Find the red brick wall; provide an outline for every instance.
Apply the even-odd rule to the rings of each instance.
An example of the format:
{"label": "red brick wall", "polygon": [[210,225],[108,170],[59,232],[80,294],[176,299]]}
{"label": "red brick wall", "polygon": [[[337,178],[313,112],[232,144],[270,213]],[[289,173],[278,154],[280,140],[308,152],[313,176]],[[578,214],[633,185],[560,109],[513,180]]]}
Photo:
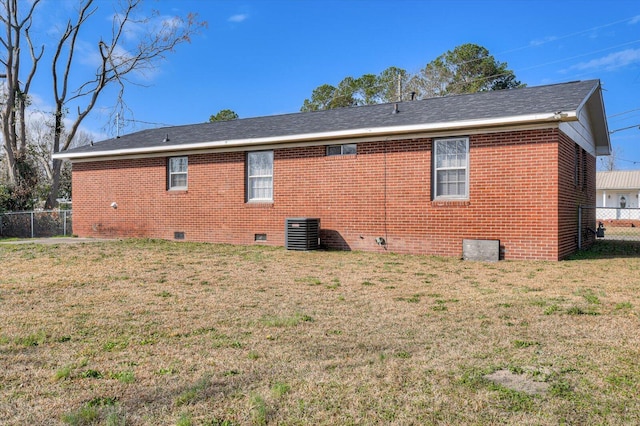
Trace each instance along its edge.
{"label": "red brick wall", "polygon": [[[559,160],[558,173],[560,177],[558,198],[559,244],[558,258],[562,259],[575,252],[578,248],[578,210],[580,205],[592,207],[596,205],[596,158],[585,151],[563,133],[559,132],[558,156]],[[594,208],[583,209],[582,226],[582,248],[592,245],[596,237],[586,229],[593,228],[596,212]],[[576,180],[576,147],[578,151],[578,158],[577,183]]]}
{"label": "red brick wall", "polygon": [[[556,129],[496,133],[470,136],[470,184],[468,201],[447,203],[432,201],[431,139],[359,143],[357,156],[325,156],[325,146],[274,150],[274,203],[245,203],[245,152],[189,155],[187,191],[166,191],[166,158],[157,158],[78,163],[73,164],[74,232],[81,236],[105,237],[128,236],[174,239],[174,232],[184,232],[185,240],[253,244],[255,234],[267,234],[267,241],[260,244],[284,245],[284,222],[287,217],[320,217],[322,243],[330,247],[357,250],[385,251],[375,243],[375,237],[384,237],[389,251],[398,252],[462,256],[462,239],[500,239],[504,259],[559,259],[575,249],[577,222],[573,197],[573,173],[566,186],[567,160],[560,160],[568,149],[573,172],[573,143]],[[595,186],[595,159],[589,165]],[[112,202],[119,204],[117,210],[110,207]]]}

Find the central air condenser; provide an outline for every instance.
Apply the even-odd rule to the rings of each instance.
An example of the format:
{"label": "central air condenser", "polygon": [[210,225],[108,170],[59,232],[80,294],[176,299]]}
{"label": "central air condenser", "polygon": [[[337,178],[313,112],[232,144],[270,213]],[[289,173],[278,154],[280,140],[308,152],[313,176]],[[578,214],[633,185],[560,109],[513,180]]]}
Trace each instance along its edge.
{"label": "central air condenser", "polygon": [[315,250],[319,248],[320,224],[320,218],[285,218],[285,247],[289,250]]}

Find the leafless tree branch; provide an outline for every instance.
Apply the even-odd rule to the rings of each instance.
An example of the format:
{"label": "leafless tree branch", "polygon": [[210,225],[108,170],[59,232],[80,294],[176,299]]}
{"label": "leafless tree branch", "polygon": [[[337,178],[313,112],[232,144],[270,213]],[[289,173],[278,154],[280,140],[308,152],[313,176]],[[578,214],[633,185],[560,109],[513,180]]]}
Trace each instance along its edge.
{"label": "leafless tree branch", "polygon": [[[0,122],[2,126],[3,142],[8,162],[9,176],[9,182],[15,185],[19,178],[19,174],[15,164],[25,155],[26,145],[26,134],[24,122],[24,115],[27,101],[29,86],[32,79],[28,78],[25,87],[21,87],[19,78],[21,63],[21,38],[23,31],[26,35],[27,41],[30,45],[30,39],[28,31],[31,25],[33,14],[40,0],[34,0],[31,4],[25,17],[20,19],[17,0],[4,0],[0,3],[5,12],[0,16],[0,20],[4,24],[6,32],[1,41],[6,50],[6,57],[1,60],[4,71],[1,75],[5,80],[4,91],[4,101],[0,110]],[[33,57],[39,59],[38,55],[32,55],[32,68],[29,75],[33,74],[37,65],[37,60],[33,63]]]}
{"label": "leafless tree branch", "polygon": [[[105,88],[114,86],[117,90],[117,98],[114,110],[122,110],[125,106],[124,96],[126,87],[134,83],[144,71],[154,69],[167,52],[173,51],[177,45],[185,42],[207,24],[197,20],[195,15],[163,21],[155,28],[151,25],[161,18],[157,12],[140,19],[137,15],[146,15],[142,8],[143,0],[120,0],[115,7],[109,40],[100,40],[95,46],[100,59],[95,73],[76,85],[71,78],[71,73],[75,68],[78,36],[81,30],[87,26],[90,18],[95,15],[99,7],[94,0],[78,0],[77,16],[70,19],[54,45],[51,67],[52,90],[54,105],[51,127],[53,132],[46,134],[51,138],[50,153],[68,149],[73,144],[82,122],[92,111]],[[26,153],[29,132],[25,118],[31,86],[38,73],[38,65],[44,55],[44,46],[36,48],[30,32],[34,16],[41,0],[26,2],[15,0],[0,0],[0,21],[6,30],[0,37],[0,44],[7,54],[0,53],[0,78],[4,79],[0,119],[12,182],[19,178],[15,165]],[[54,206],[60,177],[61,162],[55,159],[46,170],[46,174],[52,181],[47,207]],[[29,53],[31,66],[25,74],[21,68],[22,51]],[[138,35],[138,43],[131,47],[129,33]],[[73,106],[76,111],[73,117],[69,117],[68,110]],[[26,14],[21,16],[18,9],[26,5]]]}

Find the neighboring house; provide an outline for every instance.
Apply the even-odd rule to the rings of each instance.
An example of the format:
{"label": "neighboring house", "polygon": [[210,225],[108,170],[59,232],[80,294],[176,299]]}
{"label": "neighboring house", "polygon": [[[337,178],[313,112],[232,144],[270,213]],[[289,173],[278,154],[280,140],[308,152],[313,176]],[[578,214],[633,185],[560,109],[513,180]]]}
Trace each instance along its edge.
{"label": "neighboring house", "polygon": [[[639,202],[640,192],[640,170],[625,170],[621,171],[607,171],[597,172],[596,181],[596,190],[597,220],[603,220],[628,221],[636,221],[640,220],[640,206]],[[633,223],[636,226],[640,224],[636,222],[629,222],[628,226]],[[624,225],[621,221],[617,224]],[[614,226],[616,223],[608,223]]]}
{"label": "neighboring house", "polygon": [[[144,237],[242,244],[285,245],[285,219],[290,218],[320,218],[320,242],[328,248],[461,256],[464,240],[499,240],[503,259],[561,259],[578,250],[578,205],[595,205],[596,155],[609,155],[610,147],[600,83],[594,80],[403,102],[146,130],[55,154],[54,158],[72,160],[73,167],[74,233],[84,237]],[[594,209],[584,214],[582,227],[595,226]],[[581,245],[588,246],[594,239],[586,235]]]}

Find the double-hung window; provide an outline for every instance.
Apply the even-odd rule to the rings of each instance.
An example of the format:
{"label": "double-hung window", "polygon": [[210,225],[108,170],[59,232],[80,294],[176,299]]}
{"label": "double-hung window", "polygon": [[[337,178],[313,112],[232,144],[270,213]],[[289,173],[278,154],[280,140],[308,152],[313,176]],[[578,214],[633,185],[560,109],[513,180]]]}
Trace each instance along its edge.
{"label": "double-hung window", "polygon": [[181,157],[172,157],[168,159],[168,190],[185,190],[188,186],[188,157],[185,156]]}
{"label": "double-hung window", "polygon": [[456,138],[440,139],[434,140],[434,166],[433,177],[435,194],[434,199],[443,198],[464,199],[468,198],[469,176],[469,138]]}
{"label": "double-hung window", "polygon": [[247,201],[273,201],[273,151],[256,151],[247,153]]}

